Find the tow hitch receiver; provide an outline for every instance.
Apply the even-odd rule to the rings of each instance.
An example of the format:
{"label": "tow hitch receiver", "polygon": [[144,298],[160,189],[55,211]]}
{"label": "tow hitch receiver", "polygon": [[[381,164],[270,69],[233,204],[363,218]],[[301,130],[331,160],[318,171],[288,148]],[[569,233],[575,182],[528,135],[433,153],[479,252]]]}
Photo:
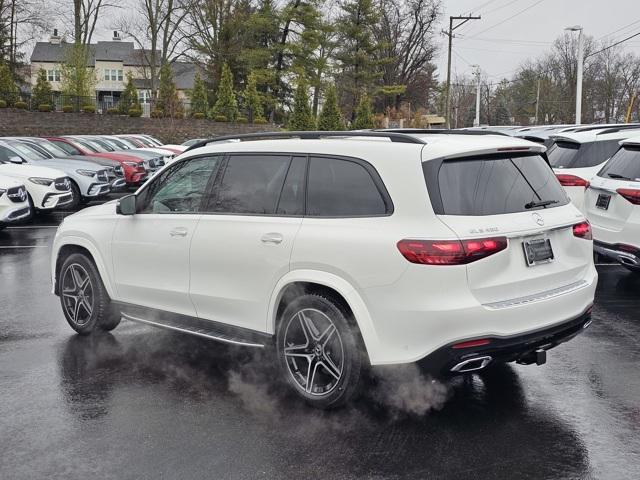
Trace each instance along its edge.
{"label": "tow hitch receiver", "polygon": [[535,364],[539,366],[545,364],[547,359],[547,354],[546,350],[538,349],[539,350],[532,351],[524,355],[515,362],[522,365],[528,365]]}

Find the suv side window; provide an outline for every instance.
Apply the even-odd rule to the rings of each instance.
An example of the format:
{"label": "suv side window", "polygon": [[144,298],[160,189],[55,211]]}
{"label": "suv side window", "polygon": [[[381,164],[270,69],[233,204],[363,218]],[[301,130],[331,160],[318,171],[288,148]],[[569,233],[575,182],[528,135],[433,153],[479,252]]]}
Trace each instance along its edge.
{"label": "suv side window", "polygon": [[[307,199],[307,215],[314,217],[345,217],[376,216],[385,215],[390,213],[389,203],[386,202],[381,190],[378,186],[381,182],[375,173],[368,170],[363,164],[351,160],[321,157],[310,157]],[[378,179],[379,184],[373,179],[372,172]]]}
{"label": "suv side window", "polygon": [[304,215],[305,207],[305,190],[307,163],[307,157],[295,156],[292,160],[281,193],[276,214],[287,216],[299,216]]}
{"label": "suv side window", "polygon": [[55,140],[51,140],[51,142],[68,154],[71,155],[81,155],[81,152],[71,145],[64,142],[59,141]]}
{"label": "suv side window", "polygon": [[10,151],[10,150],[3,146],[0,146],[0,162],[9,162],[9,158],[16,155]]}
{"label": "suv side window", "polygon": [[195,158],[178,163],[168,168],[152,181],[150,185],[142,191],[137,200],[137,213],[152,213],[156,214],[169,213],[195,213],[201,211],[201,206],[207,194],[207,188],[209,181],[215,173],[222,159],[222,156]]}
{"label": "suv side window", "polygon": [[284,182],[291,162],[291,156],[279,154],[231,154],[229,158],[222,178],[215,190],[215,200],[207,208],[207,212],[242,214],[274,214],[282,191]]}

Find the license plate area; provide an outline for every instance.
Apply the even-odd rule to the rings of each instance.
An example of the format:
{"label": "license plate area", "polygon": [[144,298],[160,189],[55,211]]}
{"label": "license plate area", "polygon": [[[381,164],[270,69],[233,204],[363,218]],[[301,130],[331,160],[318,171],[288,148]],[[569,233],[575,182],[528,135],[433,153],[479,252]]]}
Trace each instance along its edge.
{"label": "license plate area", "polygon": [[596,207],[600,209],[607,210],[609,206],[611,198],[611,195],[605,194],[599,194],[596,203]]}
{"label": "license plate area", "polygon": [[523,242],[523,248],[526,262],[529,267],[535,266],[540,264],[552,262],[555,259],[550,240],[547,238],[538,238],[529,240]]}

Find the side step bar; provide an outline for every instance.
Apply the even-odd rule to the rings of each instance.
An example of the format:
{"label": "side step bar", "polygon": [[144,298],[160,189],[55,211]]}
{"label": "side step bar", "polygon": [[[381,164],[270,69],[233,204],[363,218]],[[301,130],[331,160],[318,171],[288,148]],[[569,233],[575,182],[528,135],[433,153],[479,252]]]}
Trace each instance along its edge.
{"label": "side step bar", "polygon": [[[217,322],[210,322],[197,319],[189,322],[190,317],[184,317],[177,315],[173,319],[166,315],[159,316],[155,315],[151,315],[154,320],[151,320],[144,315],[137,312],[134,314],[122,311],[121,315],[123,319],[151,326],[196,336],[224,343],[240,346],[259,348],[265,348],[266,340],[263,344],[260,340],[255,340],[224,331]],[[247,337],[259,336],[261,334],[257,333],[254,335],[247,335]],[[264,334],[265,339],[270,336]]]}

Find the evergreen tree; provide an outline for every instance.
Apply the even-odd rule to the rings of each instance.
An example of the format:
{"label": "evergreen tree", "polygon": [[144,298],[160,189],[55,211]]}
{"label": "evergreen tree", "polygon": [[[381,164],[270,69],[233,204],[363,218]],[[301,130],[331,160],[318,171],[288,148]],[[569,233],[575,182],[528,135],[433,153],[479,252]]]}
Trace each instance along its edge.
{"label": "evergreen tree", "polygon": [[355,118],[356,103],[360,92],[373,90],[377,80],[381,77],[383,72],[382,63],[378,58],[380,52],[385,46],[376,41],[374,34],[379,22],[380,15],[376,10],[373,0],[346,0],[340,7],[342,11],[337,23],[337,28],[339,36],[339,49],[336,56],[342,69],[342,73],[338,79],[346,92],[352,110],[351,119]]}
{"label": "evergreen tree", "polygon": [[181,103],[178,97],[176,86],[173,77],[172,69],[169,63],[165,63],[160,69],[158,95],[155,109],[160,110],[165,117],[170,117],[179,116],[181,113]]}
{"label": "evergreen tree", "polygon": [[8,66],[4,63],[0,62],[0,99],[5,100],[9,106],[17,100],[18,89],[10,70]]}
{"label": "evergreen tree", "polygon": [[355,114],[355,119],[352,125],[353,129],[367,129],[374,128],[374,117],[370,101],[366,93],[363,93],[360,98]]}
{"label": "evergreen tree", "polygon": [[127,72],[127,80],[125,88],[121,95],[118,107],[119,107],[120,113],[124,114],[128,114],[129,110],[132,108],[140,109],[140,107],[137,90],[134,84],[132,72]]}
{"label": "evergreen tree", "polygon": [[238,115],[238,110],[237,101],[233,86],[233,75],[228,65],[224,62],[222,69],[221,77],[218,89],[216,102],[213,108],[213,116],[225,116],[227,121],[235,121]]}
{"label": "evergreen tree", "polygon": [[307,90],[307,85],[303,78],[299,78],[298,85],[295,93],[293,109],[289,119],[289,129],[296,131],[314,130],[316,121],[313,116],[309,101]]}
{"label": "evergreen tree", "polygon": [[338,106],[336,91],[335,86],[331,85],[327,89],[325,96],[324,103],[318,121],[318,130],[327,131],[338,130],[342,130],[344,129],[340,110]]}
{"label": "evergreen tree", "polygon": [[246,86],[244,92],[244,103],[248,111],[248,117],[250,122],[252,123],[256,120],[264,120],[264,111],[262,105],[262,100],[257,88],[257,81],[255,73],[251,73],[248,77]]}
{"label": "evergreen tree", "polygon": [[41,68],[38,72],[36,84],[33,88],[32,93],[32,108],[37,109],[39,105],[48,104],[46,105],[51,105],[52,101],[52,89],[50,84],[47,78],[47,74],[45,70]]}
{"label": "evergreen tree", "polygon": [[207,89],[205,84],[198,71],[194,79],[194,85],[193,89],[191,93],[191,114],[199,113],[206,114],[209,108],[207,92]]}

